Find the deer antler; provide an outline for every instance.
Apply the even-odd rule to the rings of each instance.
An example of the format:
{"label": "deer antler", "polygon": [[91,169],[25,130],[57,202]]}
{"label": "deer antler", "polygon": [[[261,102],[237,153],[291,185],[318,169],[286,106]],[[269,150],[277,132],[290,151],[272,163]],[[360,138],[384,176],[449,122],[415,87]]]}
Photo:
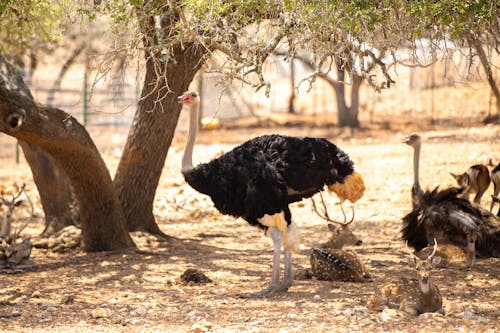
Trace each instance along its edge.
{"label": "deer antler", "polygon": [[405,251],[402,251],[407,253],[413,258],[418,258],[408,246],[408,241],[406,241],[405,244]]}
{"label": "deer antler", "polygon": [[340,207],[344,217],[344,222],[334,221],[336,223],[344,225],[348,225],[352,223],[354,220],[355,216],[355,212],[353,206],[351,206],[352,216],[351,220],[347,222],[346,223],[347,218],[344,210],[342,205],[340,205]]}
{"label": "deer antler", "polygon": [[352,215],[352,216],[351,220],[347,222],[347,218],[344,210],[342,205],[340,205],[342,213],[344,217],[344,221],[343,222],[337,221],[331,219],[328,213],[327,207],[323,197],[322,192],[319,192],[319,193],[321,200],[322,208],[323,206],[322,212],[319,212],[315,201],[313,197],[311,197],[313,211],[320,217],[329,222],[330,222],[343,225],[348,225],[354,221],[355,214],[354,209],[351,205]]}
{"label": "deer antler", "polygon": [[432,260],[432,259],[435,254],[437,250],[437,242],[435,237],[434,239],[434,244],[432,253],[428,256],[427,260],[429,261]]}

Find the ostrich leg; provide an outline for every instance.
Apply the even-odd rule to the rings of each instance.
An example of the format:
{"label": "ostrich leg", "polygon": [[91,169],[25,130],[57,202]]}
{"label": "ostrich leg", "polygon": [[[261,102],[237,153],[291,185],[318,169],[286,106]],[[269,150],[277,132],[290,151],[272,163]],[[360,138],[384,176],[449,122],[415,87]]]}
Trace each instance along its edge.
{"label": "ostrich leg", "polygon": [[289,250],[285,250],[284,255],[284,279],[282,284],[277,287],[274,291],[276,292],[287,291],[289,287],[291,287],[293,283],[293,279],[292,260],[292,252]]}
{"label": "ostrich leg", "polygon": [[[278,291],[287,290],[291,283],[285,289],[283,285],[279,285],[280,279],[280,258],[283,236],[281,232],[275,228],[271,228],[271,237],[273,241],[273,262],[272,266],[271,279],[270,283],[267,288],[259,292],[247,294],[240,295],[240,297],[245,298],[256,298],[268,296],[273,294]],[[289,258],[288,270],[290,271],[287,275],[291,275],[291,254],[286,253],[290,251],[285,251],[285,273],[287,268],[287,258]]]}

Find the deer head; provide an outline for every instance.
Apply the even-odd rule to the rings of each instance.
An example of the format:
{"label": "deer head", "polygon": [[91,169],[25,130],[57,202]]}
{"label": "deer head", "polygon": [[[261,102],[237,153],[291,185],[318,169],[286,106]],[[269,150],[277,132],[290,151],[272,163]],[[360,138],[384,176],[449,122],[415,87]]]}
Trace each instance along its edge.
{"label": "deer head", "polygon": [[469,186],[470,178],[469,180],[469,175],[465,172],[461,174],[457,174],[450,172],[451,176],[453,176],[457,183],[459,187],[466,188]]}
{"label": "deer head", "polygon": [[411,252],[409,254],[409,260],[410,266],[414,267],[417,274],[420,289],[424,294],[429,293],[431,289],[431,285],[430,274],[433,266],[437,265],[441,261],[441,257],[434,257],[437,250],[437,242],[435,238],[434,240],[435,244],[434,245],[432,253],[424,260],[420,259]]}
{"label": "deer head", "polygon": [[[21,206],[27,201],[30,209],[30,214],[33,218],[34,214],[34,208],[32,203],[29,197],[25,191],[25,183],[20,187],[15,183],[13,187],[10,191],[8,191],[10,195],[8,196],[4,188],[0,192],[0,208],[5,207],[5,211],[4,218],[0,224],[0,237],[11,237],[15,239],[19,234],[27,225],[27,224],[20,228],[20,229],[13,233],[11,231],[13,219],[13,214],[16,209]],[[24,198],[20,197],[24,194]]]}
{"label": "deer head", "polygon": [[354,210],[351,206],[352,212],[352,218],[348,221],[345,213],[341,205],[341,208],[344,218],[343,222],[333,220],[329,216],[326,210],[326,206],[323,200],[323,214],[319,213],[317,209],[316,205],[313,200],[313,208],[317,214],[321,216],[328,221],[328,228],[332,233],[329,239],[323,246],[330,248],[341,249],[345,245],[362,245],[362,240],[357,237],[349,228],[349,226],[354,220],[355,215]]}

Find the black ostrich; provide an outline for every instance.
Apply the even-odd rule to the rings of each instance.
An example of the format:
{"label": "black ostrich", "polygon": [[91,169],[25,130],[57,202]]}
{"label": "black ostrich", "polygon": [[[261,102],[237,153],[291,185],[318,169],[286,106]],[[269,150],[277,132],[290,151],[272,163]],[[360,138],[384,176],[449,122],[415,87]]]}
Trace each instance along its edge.
{"label": "black ostrich", "polygon": [[419,251],[430,244],[436,239],[438,243],[453,244],[467,248],[467,235],[477,232],[476,253],[481,257],[500,257],[500,219],[495,216],[487,210],[460,197],[464,189],[455,187],[446,188],[441,190],[437,187],[432,190],[423,191],[419,184],[419,161],[421,142],[421,137],[417,134],[413,134],[403,139],[403,142],[413,147],[414,151],[414,163],[413,167],[414,177],[414,183],[412,187],[412,211],[403,218],[402,238],[417,251]]}
{"label": "black ostrich", "polygon": [[[196,92],[187,92],[179,97],[179,103],[187,105],[190,109],[189,134],[182,161],[182,172],[188,184],[201,193],[209,195],[215,206],[221,213],[243,218],[250,224],[270,231],[274,246],[274,252],[271,281],[267,288],[257,293],[244,295],[250,297],[260,297],[287,290],[293,283],[291,252],[299,249],[298,235],[292,220],[289,204],[311,196],[320,191],[327,185],[328,189],[335,192],[343,202],[346,198],[353,203],[363,196],[365,187],[361,175],[354,171],[354,165],[347,154],[326,139],[312,138],[302,138],[278,135],[266,135],[254,138],[248,141],[210,162],[193,167],[192,156],[198,122],[198,109],[199,99]],[[280,285],[280,255],[282,245],[284,249],[284,279]]]}

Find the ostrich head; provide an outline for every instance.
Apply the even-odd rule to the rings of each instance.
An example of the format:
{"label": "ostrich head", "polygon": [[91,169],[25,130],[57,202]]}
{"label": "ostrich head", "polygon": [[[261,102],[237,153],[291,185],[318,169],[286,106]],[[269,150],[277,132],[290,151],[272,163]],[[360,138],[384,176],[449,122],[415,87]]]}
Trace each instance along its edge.
{"label": "ostrich head", "polygon": [[199,103],[199,97],[197,92],[193,91],[186,91],[186,92],[179,96],[178,99],[178,103],[185,105],[192,106],[193,106]]}
{"label": "ostrich head", "polygon": [[402,142],[415,148],[416,147],[421,145],[421,137],[419,134],[415,133],[413,133],[408,136],[403,138],[402,141]]}

